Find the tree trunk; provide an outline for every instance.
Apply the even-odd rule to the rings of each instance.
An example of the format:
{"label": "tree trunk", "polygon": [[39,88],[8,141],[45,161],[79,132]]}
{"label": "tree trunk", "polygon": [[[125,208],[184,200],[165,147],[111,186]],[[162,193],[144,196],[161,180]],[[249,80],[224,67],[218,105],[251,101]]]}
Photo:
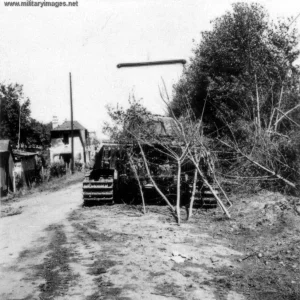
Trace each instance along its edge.
{"label": "tree trunk", "polygon": [[137,180],[139,187],[142,200],[143,209],[143,213],[146,214],[146,212],[145,201],[143,192],[141,182],[140,184],[140,180],[137,172],[133,161],[131,156],[129,155],[128,154],[129,158],[129,161],[132,169]]}
{"label": "tree trunk", "polygon": [[195,198],[195,195],[197,186],[198,172],[196,167],[195,170],[194,175],[193,188],[190,202],[188,216],[188,220],[190,219],[193,213],[193,206]]}
{"label": "tree trunk", "polygon": [[278,108],[277,112],[276,119],[274,126],[274,130],[275,132],[277,131],[278,123],[279,116],[279,112],[278,110],[282,109],[281,108],[281,105],[283,93],[283,86],[282,84],[280,95],[278,106]]}
{"label": "tree trunk", "polygon": [[260,105],[259,92],[258,90],[257,77],[255,73],[255,78],[256,90],[256,94],[257,110],[257,120],[258,134],[260,134],[261,130],[261,126],[260,109]]}
{"label": "tree trunk", "polygon": [[179,226],[181,222],[180,206],[180,202],[181,180],[181,162],[182,161],[178,160],[178,165],[177,182],[177,194],[176,209],[178,221]]}

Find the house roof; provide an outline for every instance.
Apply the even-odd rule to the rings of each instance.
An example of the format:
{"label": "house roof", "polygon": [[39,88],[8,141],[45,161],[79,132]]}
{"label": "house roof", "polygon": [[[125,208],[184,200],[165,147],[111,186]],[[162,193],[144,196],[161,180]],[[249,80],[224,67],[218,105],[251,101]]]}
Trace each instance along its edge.
{"label": "house roof", "polygon": [[10,141],[8,140],[0,140],[0,152],[9,152],[10,150]]}
{"label": "house roof", "polygon": [[[71,130],[71,121],[64,121],[64,123],[51,130],[52,131],[66,131]],[[73,121],[73,130],[87,130],[86,128],[81,125],[78,121]]]}

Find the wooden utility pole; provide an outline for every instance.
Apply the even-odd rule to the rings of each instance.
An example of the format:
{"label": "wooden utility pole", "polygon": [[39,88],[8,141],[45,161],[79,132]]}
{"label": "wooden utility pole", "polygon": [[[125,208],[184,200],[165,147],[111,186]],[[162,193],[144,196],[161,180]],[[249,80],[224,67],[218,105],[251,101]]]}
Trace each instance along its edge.
{"label": "wooden utility pole", "polygon": [[18,144],[17,148],[20,149],[20,138],[21,124],[21,112],[22,106],[20,102],[19,103],[19,131],[18,140]]}
{"label": "wooden utility pole", "polygon": [[74,142],[73,125],[73,109],[72,92],[72,82],[71,73],[69,73],[70,85],[70,99],[71,117],[71,172],[73,175],[74,171]]}

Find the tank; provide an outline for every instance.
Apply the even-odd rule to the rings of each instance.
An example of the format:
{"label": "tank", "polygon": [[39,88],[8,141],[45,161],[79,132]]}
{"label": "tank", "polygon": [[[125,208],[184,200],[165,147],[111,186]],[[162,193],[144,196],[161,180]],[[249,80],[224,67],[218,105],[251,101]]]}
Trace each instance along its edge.
{"label": "tank", "polygon": [[[132,145],[119,144],[111,141],[103,142],[99,152],[95,156],[95,162],[93,168],[86,173],[83,183],[83,196],[84,204],[93,203],[111,204],[116,203],[141,204],[141,193],[137,179],[131,168],[128,157],[128,147],[132,153],[136,154],[135,157],[140,157],[139,152],[139,148]],[[155,148],[148,145],[143,145],[144,151],[150,164],[150,168],[152,176],[156,183],[172,204],[175,204],[177,187],[177,173],[167,156],[162,154],[164,152],[159,150],[159,145],[155,145]],[[143,167],[143,162],[137,162],[137,172],[142,189],[146,204],[163,204],[164,201],[153,186]],[[188,160],[182,164],[181,189],[181,205],[188,205],[191,197],[193,182],[193,176],[195,169],[194,165]],[[194,207],[210,208],[214,208],[218,205],[213,195],[200,179],[197,183],[197,189],[195,197]]]}

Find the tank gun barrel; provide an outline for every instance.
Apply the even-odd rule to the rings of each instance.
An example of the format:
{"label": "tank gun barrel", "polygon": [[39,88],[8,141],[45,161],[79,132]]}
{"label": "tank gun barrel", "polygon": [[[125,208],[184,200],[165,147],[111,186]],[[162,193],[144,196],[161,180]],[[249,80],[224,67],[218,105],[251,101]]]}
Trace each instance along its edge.
{"label": "tank gun barrel", "polygon": [[152,66],[161,65],[179,64],[186,64],[186,60],[182,59],[173,59],[175,60],[171,60],[153,61],[143,62],[125,63],[121,63],[117,65],[117,68],[132,67]]}

